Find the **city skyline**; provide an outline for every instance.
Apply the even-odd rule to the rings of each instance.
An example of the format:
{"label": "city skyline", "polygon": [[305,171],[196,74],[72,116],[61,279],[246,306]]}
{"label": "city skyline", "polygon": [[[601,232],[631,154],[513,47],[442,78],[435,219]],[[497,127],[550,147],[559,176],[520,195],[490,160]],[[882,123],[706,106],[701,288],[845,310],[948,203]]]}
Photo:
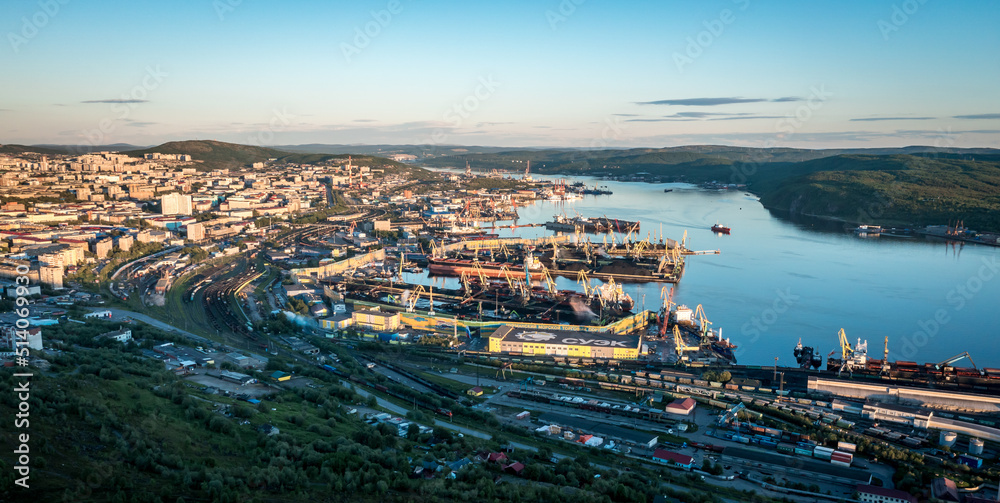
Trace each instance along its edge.
{"label": "city skyline", "polygon": [[11,7],[2,28],[7,37],[0,58],[8,72],[0,78],[8,91],[0,102],[1,143],[153,145],[172,140],[210,139],[258,145],[331,144],[434,144],[521,147],[664,147],[694,144],[815,148],[921,146],[1000,147],[1000,106],[994,95],[1000,71],[996,53],[1000,12],[975,6],[912,1],[846,2],[837,7],[731,0],[688,6],[637,3],[627,6],[582,1],[514,2],[497,5],[457,5],[382,0],[353,4],[298,2],[278,7],[231,0],[163,5],[87,6],[55,0]]}

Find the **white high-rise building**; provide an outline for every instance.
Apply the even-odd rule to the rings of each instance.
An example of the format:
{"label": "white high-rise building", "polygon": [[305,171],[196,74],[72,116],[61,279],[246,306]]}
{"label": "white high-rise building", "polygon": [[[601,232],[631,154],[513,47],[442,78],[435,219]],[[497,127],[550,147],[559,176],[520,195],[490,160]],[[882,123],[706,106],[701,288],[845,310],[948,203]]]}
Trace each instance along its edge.
{"label": "white high-rise building", "polygon": [[192,199],[191,195],[186,195],[177,193],[161,196],[161,213],[164,215],[192,215]]}

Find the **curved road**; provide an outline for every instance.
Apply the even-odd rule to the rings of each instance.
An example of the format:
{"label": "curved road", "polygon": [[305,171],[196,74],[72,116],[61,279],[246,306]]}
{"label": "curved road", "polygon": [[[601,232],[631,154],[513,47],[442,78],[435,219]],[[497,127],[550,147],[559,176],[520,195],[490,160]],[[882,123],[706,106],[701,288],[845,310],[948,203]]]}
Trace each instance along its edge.
{"label": "curved road", "polygon": [[[121,320],[126,317],[143,322],[165,331],[179,334],[193,340],[200,345],[211,346],[216,342],[173,326],[144,314],[119,308],[87,307],[91,311],[112,311],[112,316],[111,320]],[[269,359],[265,356],[253,353],[247,353],[254,357],[266,363]]]}

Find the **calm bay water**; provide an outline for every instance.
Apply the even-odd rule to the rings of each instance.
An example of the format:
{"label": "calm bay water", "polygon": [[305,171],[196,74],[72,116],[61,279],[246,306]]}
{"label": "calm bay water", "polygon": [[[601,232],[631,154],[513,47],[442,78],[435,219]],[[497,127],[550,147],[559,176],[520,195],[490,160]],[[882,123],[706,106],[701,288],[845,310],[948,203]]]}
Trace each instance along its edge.
{"label": "calm bay water", "polygon": [[[971,245],[952,245],[939,241],[883,237],[865,239],[827,222],[797,223],[774,216],[755,199],[741,191],[707,191],[683,184],[650,184],[603,181],[583,177],[572,179],[608,187],[615,194],[565,202],[541,201],[520,210],[520,224],[546,222],[557,214],[641,220],[643,237],[652,232],[679,240],[687,229],[689,249],[722,251],[720,255],[688,256],[685,274],[675,289],[675,301],[693,307],[702,304],[712,325],[739,346],[738,363],[769,365],[779,356],[779,365],[794,365],[792,350],[799,338],[823,355],[838,349],[837,331],[843,327],[850,341],[868,340],[870,356],[881,358],[885,336],[889,337],[890,359],[936,363],[967,350],[979,367],[1000,367],[1000,345],[995,342],[1000,314],[1000,248]],[[639,308],[657,309],[662,304],[660,283],[625,285]],[[502,236],[532,237],[550,235],[551,231],[537,227],[496,231]],[[709,230],[717,222],[733,228],[730,236],[718,236]],[[573,288],[575,282],[566,277],[556,280],[560,288]],[[438,277],[435,285],[457,285]],[[591,242],[601,242],[601,235],[591,235]],[[971,366],[966,360],[955,365]]]}

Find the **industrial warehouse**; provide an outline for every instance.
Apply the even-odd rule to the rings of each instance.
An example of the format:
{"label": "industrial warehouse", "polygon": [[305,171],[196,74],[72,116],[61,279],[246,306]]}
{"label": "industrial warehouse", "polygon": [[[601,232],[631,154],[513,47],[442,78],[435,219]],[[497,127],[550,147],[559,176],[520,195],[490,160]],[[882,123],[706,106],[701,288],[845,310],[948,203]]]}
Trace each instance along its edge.
{"label": "industrial warehouse", "polygon": [[506,353],[516,355],[552,355],[604,359],[638,359],[641,337],[608,333],[592,333],[572,331],[527,329],[508,325],[504,325],[497,329],[489,338],[489,350],[493,353]]}

